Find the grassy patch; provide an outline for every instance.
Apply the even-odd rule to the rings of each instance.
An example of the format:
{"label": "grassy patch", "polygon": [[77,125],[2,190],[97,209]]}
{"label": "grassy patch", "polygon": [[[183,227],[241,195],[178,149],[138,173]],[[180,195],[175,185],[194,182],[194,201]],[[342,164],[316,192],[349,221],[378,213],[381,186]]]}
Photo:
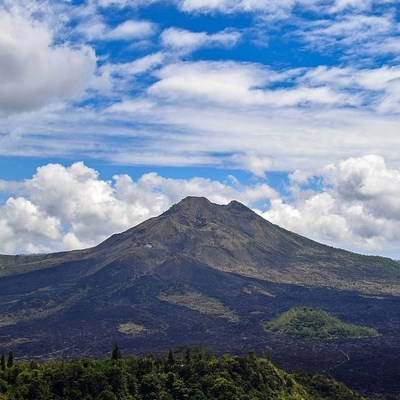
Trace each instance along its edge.
{"label": "grassy patch", "polygon": [[199,292],[190,289],[182,293],[162,293],[157,297],[163,301],[188,308],[192,310],[198,311],[204,314],[227,319],[232,322],[239,322],[239,316],[233,311],[224,305],[219,300],[207,296]]}
{"label": "grassy patch", "polygon": [[372,328],[345,323],[323,311],[306,307],[293,307],[271,321],[265,322],[262,325],[264,329],[268,331],[279,332],[300,337],[319,339],[361,338],[375,337],[379,335],[377,331]]}
{"label": "grassy patch", "polygon": [[270,297],[276,297],[275,295],[257,286],[251,285],[247,286],[243,289],[243,292],[250,295],[255,294],[261,294]]}
{"label": "grassy patch", "polygon": [[147,328],[141,325],[130,322],[127,323],[118,325],[118,331],[122,333],[127,335],[138,336],[148,333],[149,331]]}

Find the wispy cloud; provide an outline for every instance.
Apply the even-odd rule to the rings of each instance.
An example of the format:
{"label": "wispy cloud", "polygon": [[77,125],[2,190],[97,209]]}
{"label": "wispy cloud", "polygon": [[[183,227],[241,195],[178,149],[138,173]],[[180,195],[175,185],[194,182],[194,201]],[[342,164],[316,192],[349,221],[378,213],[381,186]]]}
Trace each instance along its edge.
{"label": "wispy cloud", "polygon": [[[373,152],[383,155],[394,165],[398,165],[397,149],[400,144],[397,129],[399,118],[399,69],[386,67],[368,70],[323,67],[277,71],[255,64],[227,62],[189,62],[171,65],[156,71],[157,81],[138,94],[128,95],[125,90],[123,99],[117,92],[138,77],[140,72],[161,62],[157,55],[148,59],[140,59],[136,62],[104,67],[105,87],[96,87],[107,95],[106,87],[110,85],[110,96],[105,108],[87,107],[81,109],[43,110],[32,114],[0,120],[0,130],[6,134],[0,137],[2,154],[19,154],[72,156],[102,158],[127,164],[170,165],[212,165],[247,169],[259,175],[263,173],[254,164],[243,159],[242,154],[252,154],[255,159],[268,159],[269,170],[293,170],[300,164],[306,169],[320,169],[326,162]],[[385,132],[385,140],[381,140],[378,132]]]}
{"label": "wispy cloud", "polygon": [[[336,16],[334,19],[330,18],[305,22],[299,25],[299,28],[294,32],[301,37],[308,47],[321,52],[332,52],[336,51],[340,48],[343,52],[342,58],[350,60],[354,59],[371,58],[381,57],[383,55],[398,57],[399,53],[399,47],[394,43],[400,38],[400,26],[393,12],[389,11],[381,15],[363,14],[347,14]],[[354,48],[358,49],[355,54]]]}
{"label": "wispy cloud", "polygon": [[104,23],[102,19],[99,15],[94,15],[90,20],[82,23],[77,27],[77,31],[86,36],[87,39],[91,41],[95,40],[102,41],[112,41],[121,40],[125,41],[143,39],[153,36],[156,32],[156,25],[150,21],[142,20],[127,20],[113,27],[111,27]]}
{"label": "wispy cloud", "polygon": [[130,85],[133,79],[139,75],[153,70],[162,65],[166,56],[164,52],[156,52],[158,53],[149,54],[129,62],[121,63],[105,63],[99,67],[96,74],[92,79],[90,84],[90,88],[100,94],[112,97],[119,95],[123,91],[126,97],[130,91]]}
{"label": "wispy cloud", "polygon": [[135,8],[142,7],[146,7],[154,3],[161,1],[162,0],[97,0],[97,3],[102,7],[112,7],[123,8],[130,7]]}
{"label": "wispy cloud", "polygon": [[256,106],[264,105],[277,106],[292,106],[300,104],[315,103],[323,104],[346,103],[346,98],[339,93],[335,93],[331,88],[321,85],[317,87],[310,87],[298,85],[294,87],[284,88],[271,88],[272,84],[281,81],[297,72],[289,70],[287,74],[271,70],[260,65],[244,63],[224,62],[198,62],[194,63],[170,64],[156,73],[160,80],[149,88],[149,93],[173,99],[188,98],[206,102],[210,101],[224,104]]}
{"label": "wispy cloud", "polygon": [[171,49],[181,54],[185,54],[203,47],[212,47],[216,46],[227,47],[232,47],[236,45],[241,36],[239,32],[229,29],[209,35],[207,32],[194,32],[179,28],[171,27],[162,32],[161,37],[162,45]]}

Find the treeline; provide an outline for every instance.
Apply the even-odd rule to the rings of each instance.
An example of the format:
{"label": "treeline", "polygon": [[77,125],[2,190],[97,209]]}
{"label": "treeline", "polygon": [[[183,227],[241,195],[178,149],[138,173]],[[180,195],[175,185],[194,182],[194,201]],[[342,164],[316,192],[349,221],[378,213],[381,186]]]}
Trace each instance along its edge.
{"label": "treeline", "polygon": [[222,400],[257,400],[261,399],[276,400],[360,400],[363,398],[352,392],[343,385],[319,375],[299,374],[290,375],[277,368],[268,359],[256,357],[253,352],[245,356],[225,355],[218,357],[207,351],[187,348],[181,348],[159,357],[151,355],[142,358],[136,357],[122,358],[119,349],[116,345],[109,360],[98,360],[57,361],[45,363],[18,361],[0,371],[0,399],[5,400],[35,399],[40,400],[56,400],[60,399],[79,400],[203,400],[211,399]]}

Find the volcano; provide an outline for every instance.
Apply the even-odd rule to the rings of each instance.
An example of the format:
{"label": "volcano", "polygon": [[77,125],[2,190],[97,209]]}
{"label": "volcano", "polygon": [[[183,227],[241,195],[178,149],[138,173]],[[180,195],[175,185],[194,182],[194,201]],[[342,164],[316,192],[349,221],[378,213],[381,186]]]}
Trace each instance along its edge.
{"label": "volcano", "polygon": [[[105,356],[117,341],[126,354],[156,352],[162,352],[181,344],[209,347],[220,352],[242,353],[251,350],[272,352],[272,357],[276,364],[289,370],[300,369],[324,372],[367,394],[379,393],[392,398],[400,398],[400,346],[398,339],[400,331],[400,264],[387,258],[360,255],[321,244],[270,223],[236,200],[224,205],[213,204],[205,198],[187,197],[164,213],[122,233],[114,235],[97,246],[89,249],[45,255],[0,256],[0,346],[3,352],[12,350],[18,358],[52,359]],[[371,327],[380,333],[377,337],[328,340],[298,337],[263,329],[263,324],[294,306],[305,306],[319,309],[347,323]]]}

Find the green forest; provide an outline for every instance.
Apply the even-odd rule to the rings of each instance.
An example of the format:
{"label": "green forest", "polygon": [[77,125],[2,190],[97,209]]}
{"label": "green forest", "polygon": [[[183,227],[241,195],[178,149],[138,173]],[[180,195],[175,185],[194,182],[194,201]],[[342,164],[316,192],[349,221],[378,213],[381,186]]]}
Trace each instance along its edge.
{"label": "green forest", "polygon": [[208,399],[233,400],[281,400],[363,400],[361,396],[349,390],[342,384],[322,376],[303,373],[289,374],[277,368],[267,358],[257,357],[251,352],[244,356],[223,355],[215,356],[209,351],[183,347],[162,356],[148,355],[144,357],[122,357],[120,350],[116,344],[110,358],[102,360],[90,360],[56,361],[41,363],[34,361],[22,361],[14,362],[12,354],[2,358],[0,374],[0,399],[5,400],[35,399],[40,400],[55,400],[59,399],[78,400],[204,400]]}

